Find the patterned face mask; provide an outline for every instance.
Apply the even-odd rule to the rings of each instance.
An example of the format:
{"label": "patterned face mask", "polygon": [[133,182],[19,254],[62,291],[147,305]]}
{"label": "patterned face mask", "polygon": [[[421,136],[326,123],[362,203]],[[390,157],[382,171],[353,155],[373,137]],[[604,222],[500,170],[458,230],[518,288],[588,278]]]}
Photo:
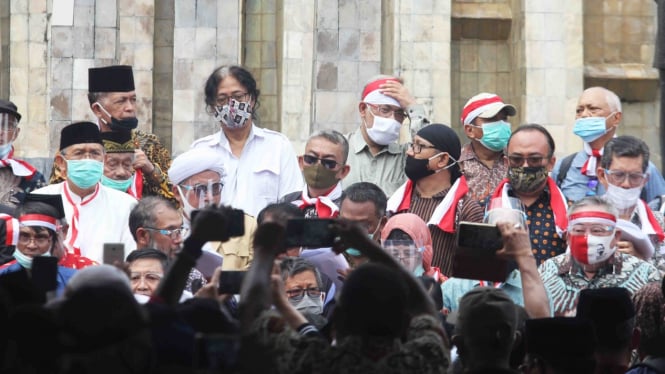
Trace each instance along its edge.
{"label": "patterned face mask", "polygon": [[536,191],[546,182],[548,175],[547,167],[510,167],[508,171],[508,178],[511,186],[515,191],[523,193],[530,193]]}
{"label": "patterned face mask", "polygon": [[215,119],[227,127],[233,129],[242,128],[250,117],[252,112],[251,102],[239,102],[232,98],[228,102],[228,103],[220,107],[215,107]]}

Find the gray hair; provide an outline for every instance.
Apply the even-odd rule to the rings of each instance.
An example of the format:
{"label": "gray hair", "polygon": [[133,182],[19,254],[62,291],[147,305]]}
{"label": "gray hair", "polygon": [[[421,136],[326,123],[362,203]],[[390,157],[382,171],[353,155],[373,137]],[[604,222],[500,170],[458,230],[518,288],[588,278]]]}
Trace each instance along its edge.
{"label": "gray hair", "polygon": [[169,200],[159,196],[147,196],[139,200],[137,205],[131,210],[129,218],[129,229],[135,241],[137,241],[136,233],[139,227],[154,227],[157,217],[155,213],[156,209],[163,206],[178,212],[176,208]]}
{"label": "gray hair", "polygon": [[346,164],[348,157],[349,149],[349,145],[348,141],[343,134],[335,130],[318,130],[311,135],[308,139],[307,143],[316,138],[322,138],[336,145],[340,145],[342,148],[342,164]]}
{"label": "gray hair", "polygon": [[323,284],[319,270],[311,263],[305,259],[300,257],[287,257],[281,260],[280,266],[280,270],[282,278],[284,282],[289,278],[306,271],[311,271],[315,276],[316,281],[319,288],[323,287]]}
{"label": "gray hair", "polygon": [[646,172],[649,163],[650,153],[649,149],[646,143],[642,140],[633,136],[628,135],[624,135],[611,139],[606,143],[600,163],[602,168],[609,169],[610,166],[614,157],[620,157],[637,158],[641,155],[643,157],[642,164],[642,172]]}
{"label": "gray hair", "polygon": [[617,208],[608,202],[604,198],[597,196],[588,196],[579,200],[572,204],[568,211],[568,216],[574,213],[578,210],[584,207],[599,207],[606,212],[618,217],[619,214]]}
{"label": "gray hair", "polygon": [[604,87],[598,86],[588,88],[583,92],[599,89],[604,93],[606,102],[612,112],[622,112],[622,105],[619,97],[612,91]]}

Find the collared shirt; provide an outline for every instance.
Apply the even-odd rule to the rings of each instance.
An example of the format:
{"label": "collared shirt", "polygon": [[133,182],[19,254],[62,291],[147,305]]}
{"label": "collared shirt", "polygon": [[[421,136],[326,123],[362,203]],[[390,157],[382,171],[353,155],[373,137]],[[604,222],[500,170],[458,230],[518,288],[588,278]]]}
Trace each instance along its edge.
{"label": "collared shirt", "polygon": [[221,196],[221,203],[241,209],[246,213],[253,216],[257,216],[261,209],[269,204],[278,202],[286,194],[296,191],[300,191],[304,183],[294,150],[288,138],[283,134],[267,129],[259,128],[253,124],[239,158],[233,154],[228,140],[222,131],[197,140],[192,144],[191,148],[204,147],[209,147],[218,152],[223,163],[225,172],[224,183]]}
{"label": "collared shirt", "polygon": [[594,289],[612,287],[626,288],[632,295],[648,282],[660,281],[661,277],[659,271],[652,265],[634,256],[616,252],[614,256],[608,261],[607,265],[599,269],[591,279],[587,278],[581,265],[574,261],[568,253],[561,254],[546,261],[540,266],[539,271],[545,288],[554,307],[552,312],[556,316],[575,316],[579,292],[584,289]]}
{"label": "collared shirt", "polygon": [[212,248],[218,253],[223,256],[222,267],[223,270],[247,270],[253,259],[253,245],[252,240],[257,227],[256,219],[246,214],[244,216],[244,226],[245,232],[243,236],[233,237],[225,242],[209,242]]}
{"label": "collared shirt", "polygon": [[[527,223],[529,230],[529,236],[531,240],[532,252],[533,253],[538,265],[542,264],[548,259],[565,252],[567,245],[566,241],[558,235],[554,219],[554,216],[550,201],[550,189],[546,187],[536,201],[529,206],[525,206],[525,212],[527,215]],[[515,196],[512,190],[508,192],[510,196]]]}
{"label": "collared shirt", "polygon": [[[593,183],[596,186],[595,191],[589,188],[591,178],[581,173],[581,170],[584,164],[589,158],[585,151],[580,151],[574,157],[570,167],[567,172],[565,179],[561,182],[560,187],[567,199],[572,202],[579,200],[588,195],[603,195],[605,191],[604,187],[599,183]],[[646,192],[646,201],[649,202],[657,197],[661,195],[665,195],[665,180],[653,163],[649,161],[647,171],[649,177],[644,188]],[[558,183],[558,176],[563,158],[558,160],[551,173],[551,177]]]}
{"label": "collared shirt", "polygon": [[[468,292],[477,287],[482,286],[492,285],[492,282],[483,282],[476,280],[457,278],[453,277],[445,281],[441,286],[443,295],[443,306],[450,311],[454,311],[458,309],[460,299]],[[505,282],[500,283],[499,288],[506,292],[516,305],[524,306],[524,300],[523,296],[520,271],[514,269],[509,275]]]}
{"label": "collared shirt", "polygon": [[[430,232],[432,236],[432,245],[433,251],[432,266],[439,267],[442,274],[447,276],[452,275],[454,255],[457,247],[456,234],[445,232],[437,226],[429,225]],[[411,197],[411,201],[409,212],[417,215],[426,222],[428,222],[437,206],[442,202],[450,188],[441,191],[428,198],[422,198],[415,187]],[[457,208],[456,225],[461,221],[478,222],[482,222],[483,216],[483,210],[476,201],[465,196],[459,202]]]}
{"label": "collared shirt", "polygon": [[271,356],[261,358],[270,360],[266,367],[274,368],[276,373],[425,373],[445,373],[449,364],[449,354],[444,346],[440,321],[429,315],[423,315],[412,318],[403,340],[397,339],[369,337],[363,338],[353,336],[338,338],[336,345],[331,346],[312,325],[305,325],[296,331],[286,326],[282,318],[273,311],[264,311],[252,324],[248,337],[257,353],[270,352]]}
{"label": "collared shirt", "polygon": [[[376,155],[372,155],[368,145],[362,135],[362,130],[359,128],[347,135],[349,143],[349,153],[347,163],[350,167],[350,171],[343,181],[345,187],[354,183],[361,182],[370,182],[378,186],[389,196],[407,180],[404,171],[406,159],[407,144],[391,143],[381,149]],[[425,115],[424,106],[415,104],[407,109],[411,123],[410,127],[412,136],[429,123]]]}
{"label": "collared shirt", "polygon": [[462,148],[459,162],[462,172],[465,176],[469,187],[469,195],[483,206],[486,199],[497,187],[502,180],[506,177],[508,169],[508,164],[504,161],[502,153],[494,162],[491,168],[488,168],[477,156],[474,150],[472,143],[467,143]]}
{"label": "collared shirt", "polygon": [[78,238],[77,242],[80,247],[81,255],[99,263],[103,263],[103,243],[124,243],[124,257],[136,248],[136,244],[129,229],[129,216],[132,209],[137,203],[136,199],[125,193],[98,184],[98,194],[84,204],[80,204],[81,198],[71,192],[72,203],[65,195],[65,182],[47,186],[33,192],[41,194],[61,195],[67,221],[70,225],[65,242],[69,243],[72,235],[75,231],[71,225],[73,224],[72,218],[74,214],[74,203],[79,212],[77,232]]}

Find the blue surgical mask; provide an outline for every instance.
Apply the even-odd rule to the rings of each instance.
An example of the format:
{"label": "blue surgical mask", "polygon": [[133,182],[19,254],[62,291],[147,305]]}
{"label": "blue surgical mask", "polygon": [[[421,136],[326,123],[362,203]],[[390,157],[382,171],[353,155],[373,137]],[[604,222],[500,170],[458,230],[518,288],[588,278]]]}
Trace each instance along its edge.
{"label": "blue surgical mask", "polygon": [[590,117],[580,118],[575,121],[575,124],[573,129],[573,133],[581,138],[584,142],[589,143],[594,141],[598,139],[607,133],[611,128],[609,129],[606,128],[606,120],[615,113],[613,112],[607,117]]}
{"label": "blue surgical mask", "polygon": [[32,257],[30,257],[24,254],[17,249],[15,249],[13,255],[17,262],[20,266],[26,269],[31,269],[32,267]]}
{"label": "blue surgical mask", "polygon": [[83,189],[87,189],[92,187],[99,182],[103,174],[103,162],[90,159],[85,159],[81,160],[67,160],[67,179],[69,180],[78,187]]}
{"label": "blue surgical mask", "polygon": [[9,143],[2,145],[0,145],[0,159],[4,159],[10,152],[12,148],[12,142],[9,142]]}
{"label": "blue surgical mask", "polygon": [[133,178],[129,177],[131,178],[124,180],[117,180],[111,179],[107,177],[103,175],[102,174],[101,181],[103,185],[122,192],[126,192],[130,187],[132,183],[133,179]]}
{"label": "blue surgical mask", "polygon": [[495,152],[499,152],[505,148],[511,135],[511,126],[508,122],[501,120],[484,124],[481,126],[470,125],[474,127],[482,128],[483,134],[482,138],[478,141],[485,147]]}

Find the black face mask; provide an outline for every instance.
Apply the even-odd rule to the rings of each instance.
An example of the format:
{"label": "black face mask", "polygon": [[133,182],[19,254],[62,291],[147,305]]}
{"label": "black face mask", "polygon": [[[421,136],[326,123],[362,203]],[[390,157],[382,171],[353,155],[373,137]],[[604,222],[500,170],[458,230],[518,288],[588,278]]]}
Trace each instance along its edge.
{"label": "black face mask", "polygon": [[411,156],[407,156],[405,167],[405,173],[408,178],[414,182],[426,177],[435,173],[435,171],[427,169],[427,166],[430,160],[428,159],[417,159]]}
{"label": "black face mask", "polygon": [[136,117],[132,117],[123,119],[117,119],[111,116],[111,122],[108,126],[114,131],[129,131],[137,128],[138,123],[138,119]]}

